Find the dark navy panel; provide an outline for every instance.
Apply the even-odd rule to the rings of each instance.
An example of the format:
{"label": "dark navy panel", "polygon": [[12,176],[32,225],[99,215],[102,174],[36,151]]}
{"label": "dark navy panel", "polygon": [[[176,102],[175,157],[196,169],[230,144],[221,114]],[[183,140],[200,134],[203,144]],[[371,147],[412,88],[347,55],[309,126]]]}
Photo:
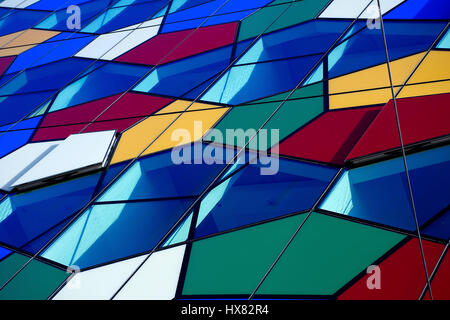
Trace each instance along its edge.
{"label": "dark navy panel", "polygon": [[238,172],[212,190],[202,201],[200,208],[195,236],[200,237],[273,218],[305,210],[310,209],[336,173],[337,169],[311,164],[282,159],[279,163],[279,169],[274,175],[263,175],[261,169],[264,165],[258,164],[250,164],[244,169]]}
{"label": "dark navy panel", "polygon": [[89,176],[80,178],[29,192],[9,196],[0,203],[1,210],[3,218],[0,222],[0,241],[18,247],[23,246],[59,223],[66,218],[82,208],[91,198],[93,192],[98,181],[99,174]]}
{"label": "dark navy panel", "polygon": [[439,217],[426,227],[422,230],[423,234],[431,236],[442,239],[447,241],[450,240],[450,209],[448,209],[442,213]]}

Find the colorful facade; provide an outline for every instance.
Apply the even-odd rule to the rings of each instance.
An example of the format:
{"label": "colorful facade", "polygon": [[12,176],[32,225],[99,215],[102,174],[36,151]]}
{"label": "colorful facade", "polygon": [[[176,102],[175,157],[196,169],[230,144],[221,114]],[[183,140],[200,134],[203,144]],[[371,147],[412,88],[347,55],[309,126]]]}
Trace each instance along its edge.
{"label": "colorful facade", "polygon": [[443,0],[151,0],[3,0],[0,5],[0,299],[103,299],[368,299],[450,299],[450,105],[450,2]]}

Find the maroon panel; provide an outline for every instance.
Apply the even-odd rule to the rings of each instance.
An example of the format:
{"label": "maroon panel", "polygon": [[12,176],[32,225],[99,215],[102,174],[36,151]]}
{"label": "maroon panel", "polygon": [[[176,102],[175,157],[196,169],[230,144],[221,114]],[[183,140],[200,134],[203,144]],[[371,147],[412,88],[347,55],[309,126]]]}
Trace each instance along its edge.
{"label": "maroon panel", "polygon": [[135,124],[145,118],[146,117],[141,117],[139,118],[134,118],[118,120],[109,121],[97,122],[92,123],[84,132],[91,132],[102,131],[111,130],[112,127],[118,131],[121,132],[127,129]]}
{"label": "maroon panel", "polygon": [[6,70],[14,59],[16,57],[14,56],[9,56],[5,57],[0,57],[0,75],[2,75],[5,70],[6,72]]}
{"label": "maroon panel", "polygon": [[[116,61],[153,65],[166,63],[183,58],[228,45],[233,43],[236,32],[237,23],[228,23],[200,28],[193,32],[193,29],[169,33],[160,34],[124,54],[116,59]],[[171,52],[175,47],[175,51]]]}
{"label": "maroon panel", "polygon": [[36,131],[33,137],[32,141],[58,140],[67,138],[71,134],[79,133],[87,124],[79,124],[77,125],[68,125],[56,126],[40,128]]}
{"label": "maroon panel", "polygon": [[[450,94],[435,95],[420,97],[397,99],[398,111],[404,144],[406,145],[450,134],[450,126],[448,125],[450,117],[450,109],[448,106],[450,99]],[[396,121],[394,103],[390,100],[376,118],[346,159],[352,159],[371,154],[391,149],[400,147],[400,143]]]}
{"label": "maroon panel", "polygon": [[[417,300],[422,292],[426,284],[426,279],[418,239],[412,239],[379,264],[380,285],[380,289],[369,289],[367,282],[372,283],[369,279],[371,274],[365,275],[338,297],[342,300]],[[424,240],[422,240],[424,250],[429,274],[436,264],[444,248],[444,245]]]}
{"label": "maroon panel", "polygon": [[[438,300],[450,300],[450,252],[447,252],[438,269],[433,279],[431,284],[433,299]],[[424,299],[429,299],[429,293],[427,292]]]}
{"label": "maroon panel", "polygon": [[117,129],[115,130],[122,131],[140,120],[144,116],[152,114],[172,102],[172,99],[148,95],[133,93],[127,93],[117,101],[121,94],[111,96],[47,114],[41,124],[34,136],[32,140],[37,141],[57,139],[63,139],[72,134],[80,132],[89,122],[95,120],[96,122],[90,125],[86,132]]}
{"label": "maroon panel", "polygon": [[379,112],[380,107],[371,107],[373,108],[353,109],[349,109],[330,112],[324,114],[317,119],[289,137],[280,143],[279,150],[279,154],[330,163],[339,164],[343,164],[346,157],[356,143]]}

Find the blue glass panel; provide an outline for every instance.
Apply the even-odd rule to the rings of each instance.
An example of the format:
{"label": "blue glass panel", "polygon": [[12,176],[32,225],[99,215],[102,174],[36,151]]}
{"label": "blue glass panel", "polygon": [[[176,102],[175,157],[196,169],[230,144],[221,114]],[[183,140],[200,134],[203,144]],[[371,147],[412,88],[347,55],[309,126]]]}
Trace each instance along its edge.
{"label": "blue glass panel", "polygon": [[81,30],[82,32],[95,33],[103,33],[108,32],[145,21],[151,19],[152,16],[164,8],[167,2],[166,0],[146,1],[120,0],[110,9],[100,15]]}
{"label": "blue glass panel", "polygon": [[175,32],[178,31],[190,29],[194,29],[198,27],[204,27],[214,25],[227,23],[241,20],[255,11],[256,10],[247,10],[233,13],[228,13],[221,15],[211,17],[207,19],[207,16],[201,18],[193,19],[177,22],[166,22],[163,27],[161,33]]}
{"label": "blue glass panel", "polygon": [[76,76],[85,68],[93,62],[85,59],[73,58],[62,60],[45,65],[29,69],[17,75],[15,74],[9,74],[2,77],[0,81],[0,95],[8,95],[20,93],[33,92],[58,89],[66,84]]}
{"label": "blue glass panel", "polygon": [[305,57],[292,59],[239,66],[234,66],[221,77],[201,98],[202,100],[235,105],[289,90],[294,88],[303,78],[319,59],[321,55],[314,55]]}
{"label": "blue glass panel", "polygon": [[70,84],[61,91],[56,98],[50,110],[55,111],[96,99],[108,96],[126,91],[144,75],[151,67],[115,63],[110,62],[88,74],[80,79]]}
{"label": "blue glass panel", "polygon": [[[334,77],[386,62],[383,40],[381,30],[364,28],[334,49],[329,55],[329,78]],[[446,24],[442,22],[419,22],[385,21],[385,27],[386,37],[388,45],[390,59],[393,60],[424,51],[428,50],[431,45]],[[366,22],[359,22],[355,28],[363,26]]]}
{"label": "blue glass panel", "polygon": [[448,0],[409,0],[404,2],[399,6],[385,16],[385,19],[442,19],[447,20],[450,16],[450,4]]}
{"label": "blue glass panel", "polygon": [[255,39],[253,38],[254,39],[250,39],[243,41],[237,43],[235,53],[233,57],[233,59],[234,59],[242,54],[243,51],[247,50],[247,49]]}
{"label": "blue glass panel", "polygon": [[280,159],[278,171],[273,175],[262,175],[260,164],[251,164],[246,168],[237,172],[214,189],[203,199],[200,208],[195,236],[199,237],[284,215],[310,209],[336,173],[337,169],[312,164]]}
{"label": "blue glass panel", "polygon": [[65,9],[70,5],[79,5],[79,4],[91,1],[92,0],[73,0],[67,1],[55,0],[41,0],[27,7],[27,9],[45,10],[52,11],[61,9]]}
{"label": "blue glass panel", "polygon": [[72,33],[62,33],[26,51],[18,56],[17,57],[9,68],[8,73],[16,72],[26,68],[36,67],[44,64],[71,57],[94,39],[94,36],[79,35],[75,35]]}
{"label": "blue glass panel", "polygon": [[[42,105],[43,106],[47,99],[53,95],[56,91],[45,91],[47,92],[42,92],[26,94],[7,96],[0,97],[0,112],[2,115],[0,118],[0,125],[3,125],[7,123],[12,123],[18,121],[22,119],[32,111]],[[5,131],[5,128],[1,129]],[[32,122],[27,122],[28,124]]]}
{"label": "blue glass panel", "polygon": [[66,218],[45,232],[41,234],[37,237],[31,240],[20,248],[24,250],[31,253],[36,253],[48,243],[62,228],[66,226],[73,217],[75,215],[71,215]]}
{"label": "blue glass panel", "polygon": [[222,73],[218,72],[220,73],[215,74],[210,78],[206,81],[202,83],[188,92],[182,96],[183,98],[192,99],[192,100],[197,99],[201,96],[201,94],[205,93],[207,88],[209,87],[211,83],[217,79],[220,75]]}
{"label": "blue glass panel", "polygon": [[220,0],[215,0],[188,9],[169,14],[163,27],[162,31],[163,33],[195,28],[201,25],[204,26],[227,23],[234,21],[238,21],[244,18],[261,7],[271,2],[271,0],[245,0],[247,1],[233,0],[226,1]]}
{"label": "blue glass panel", "polygon": [[77,179],[24,193],[10,196],[0,203],[2,215],[0,221],[0,241],[18,247],[22,246],[40,235],[80,209],[90,200],[93,192],[98,181],[99,174],[89,176]]}
{"label": "blue glass panel", "polygon": [[322,53],[326,51],[342,33],[349,24],[347,21],[313,21],[265,35],[258,40],[239,60],[236,64],[245,64],[305,55]]}
{"label": "blue glass panel", "polygon": [[[394,159],[347,171],[339,180],[320,206],[322,209],[412,231],[416,229],[411,205],[403,162],[401,158]],[[422,225],[439,212],[448,206],[448,186],[450,179],[450,146],[440,148],[407,156],[408,166],[419,225]]]}
{"label": "blue glass panel", "polygon": [[91,266],[151,250],[162,238],[175,223],[189,206],[190,201],[180,200],[173,200],[169,201],[159,201],[119,204],[95,205],[90,208],[60,236],[56,239],[48,249],[43,252],[42,256],[65,265],[77,265],[82,268]]}
{"label": "blue glass panel", "polygon": [[129,162],[121,162],[121,163],[113,165],[110,166],[105,174],[100,187],[98,191],[100,192],[101,191],[108,185],[110,181],[114,178],[125,168],[128,163]]}
{"label": "blue glass panel", "polygon": [[450,49],[450,29],[448,29],[446,33],[442,39],[440,41],[437,46],[437,48],[444,49]]}
{"label": "blue glass panel", "polygon": [[[81,23],[81,27],[86,25],[93,20],[96,16],[100,14],[111,4],[111,0],[97,0],[79,4],[80,10],[82,14]],[[66,13],[67,7],[67,6],[59,10],[52,14],[47,18],[36,26],[37,28],[48,29],[56,30],[69,31],[67,27],[67,20],[71,14]]]}
{"label": "blue glass panel", "polygon": [[11,253],[11,251],[5,248],[1,247],[0,248],[0,260],[2,259],[10,253]]}
{"label": "blue glass panel", "polygon": [[188,217],[184,219],[184,220],[172,234],[170,235],[162,246],[162,247],[166,247],[167,246],[172,245],[186,241],[188,238],[192,220],[193,216],[192,212]]}
{"label": "blue glass panel", "polygon": [[16,130],[33,129],[38,125],[41,118],[42,117],[33,117],[35,118],[26,119],[19,122],[10,123],[6,125],[0,127],[0,133],[7,131],[13,130],[14,131]]}
{"label": "blue glass panel", "polygon": [[0,8],[0,18],[4,17],[5,16],[6,16],[11,13],[11,12],[10,8]]}
{"label": "blue glass panel", "polygon": [[[7,123],[14,123],[24,118],[30,114],[30,116],[41,109],[45,109],[49,102],[50,104],[50,99],[56,91],[43,91],[45,92],[30,93],[19,95],[6,96],[0,97],[0,112],[2,112],[2,117],[0,120],[0,125]],[[31,129],[31,126],[26,127]],[[25,122],[29,124],[31,122]]]}
{"label": "blue glass panel", "polygon": [[0,158],[7,154],[13,151],[27,143],[30,138],[33,131],[31,130],[21,130],[23,131],[1,132],[0,135]]}
{"label": "blue glass panel", "polygon": [[232,49],[231,45],[226,47],[195,56],[158,67],[154,70],[140,83],[133,89],[138,91],[176,96],[181,96],[185,93],[222,70],[229,64]]}
{"label": "blue glass panel", "polygon": [[30,28],[47,16],[48,14],[47,12],[20,10],[15,10],[11,11],[8,8],[8,12],[0,18],[0,36],[6,35],[12,33]]}
{"label": "blue glass panel", "polygon": [[185,163],[175,164],[172,151],[164,152],[153,156],[149,156],[133,164],[120,178],[117,182],[113,185],[100,197],[98,201],[119,201],[143,199],[192,196],[199,195],[214,178],[225,166],[228,161],[235,155],[235,151],[229,149],[228,154],[224,151],[213,160],[209,153],[205,152],[206,146],[200,143],[189,145],[182,151],[186,154]]}
{"label": "blue glass panel", "polygon": [[442,239],[447,241],[450,240],[450,209],[447,209],[446,211],[430,224],[426,227],[424,228],[423,233],[423,234],[431,236]]}
{"label": "blue glass panel", "polygon": [[172,3],[170,10],[170,13],[175,13],[173,12],[184,10],[188,8],[192,7],[212,1],[210,0],[174,0]]}
{"label": "blue glass panel", "polygon": [[[4,132],[6,131],[0,132],[0,158],[7,154],[20,147],[27,143],[34,131],[33,129],[30,130],[23,130]],[[24,126],[30,125],[33,123],[37,124],[40,119],[38,118],[34,118],[29,120],[23,121],[25,122]],[[7,130],[11,126],[9,125],[3,127],[3,130]]]}

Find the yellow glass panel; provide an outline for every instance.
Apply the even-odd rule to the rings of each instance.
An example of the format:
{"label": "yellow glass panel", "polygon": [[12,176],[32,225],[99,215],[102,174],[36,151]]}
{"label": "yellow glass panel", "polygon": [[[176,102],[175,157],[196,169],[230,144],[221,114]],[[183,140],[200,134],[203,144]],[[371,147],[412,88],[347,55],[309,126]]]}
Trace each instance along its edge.
{"label": "yellow glass panel", "polygon": [[[123,133],[111,162],[113,164],[135,158],[154,140],[153,144],[141,155],[146,155],[172,148],[180,144],[179,138],[176,134],[181,132],[175,130],[182,130],[181,133],[186,133],[188,139],[182,143],[186,143],[196,141],[202,138],[206,131],[213,127],[216,122],[227,112],[229,108],[223,108],[219,109],[215,109],[192,112],[166,114],[162,114],[149,117]],[[191,102],[185,101],[177,101],[158,112],[160,113],[174,112],[166,110],[177,110],[184,105],[184,110]],[[218,108],[214,105],[200,104],[196,108],[204,109],[209,108]],[[170,126],[160,137],[159,135],[170,125]],[[177,118],[181,113],[181,117]]]}
{"label": "yellow glass panel", "polygon": [[157,112],[156,114],[163,114],[175,112],[184,112],[186,109],[190,111],[207,109],[214,108],[220,108],[220,106],[210,105],[212,104],[198,103],[199,102],[192,103],[192,101],[178,100],[176,100],[165,108]]}
{"label": "yellow glass panel", "polygon": [[398,98],[421,96],[429,95],[446,93],[450,92],[450,80],[445,81],[435,82],[428,83],[408,85],[404,87],[398,96]]}
{"label": "yellow glass panel", "polygon": [[37,45],[59,34],[60,32],[48,30],[44,30],[28,29],[6,35],[0,37],[0,57],[15,55],[20,54],[27,50],[32,48]]}
{"label": "yellow glass panel", "polygon": [[[408,86],[404,88],[400,91],[399,97],[407,97],[427,95],[444,93],[448,93],[450,88],[450,81],[439,81],[442,80],[450,79],[450,62],[449,64],[450,55],[450,51],[430,51],[430,52],[408,82]],[[424,82],[430,82],[432,83],[422,83]],[[432,81],[438,81],[440,82],[431,82]]]}
{"label": "yellow glass panel", "polygon": [[172,126],[145,151],[144,155],[146,155],[168,149],[180,145],[181,140],[176,139],[178,136],[176,131],[181,129],[183,131],[187,133],[187,137],[190,137],[189,141],[184,141],[184,143],[197,141],[201,139],[209,129],[213,127],[218,120],[225,114],[228,109],[224,108],[222,109],[207,110],[185,113],[183,113]]}
{"label": "yellow glass panel", "polygon": [[[387,103],[391,99],[390,84],[387,64],[383,64],[332,79],[329,82],[330,102],[329,100],[330,109],[338,109],[358,106]],[[421,53],[393,61],[390,64],[394,86],[402,85],[414,68],[422,58],[425,53]],[[354,92],[355,91],[372,89],[381,88],[377,90]]]}
{"label": "yellow glass panel", "polygon": [[329,97],[330,101],[330,109],[336,109],[353,107],[372,104],[384,104],[392,98],[392,94],[390,88],[383,88],[385,89],[367,90],[369,91],[354,92],[334,95]]}

